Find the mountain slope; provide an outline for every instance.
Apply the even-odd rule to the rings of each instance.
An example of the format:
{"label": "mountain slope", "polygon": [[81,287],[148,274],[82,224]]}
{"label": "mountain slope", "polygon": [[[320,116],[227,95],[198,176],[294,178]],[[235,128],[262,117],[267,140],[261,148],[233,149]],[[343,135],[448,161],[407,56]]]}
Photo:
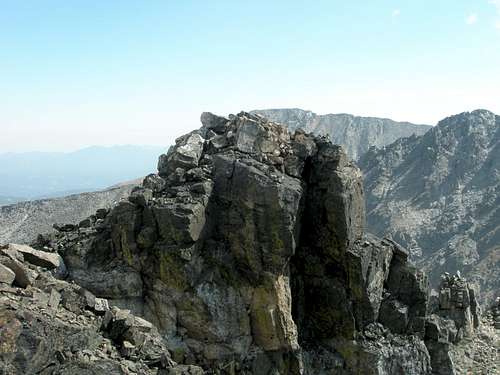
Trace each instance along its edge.
{"label": "mountain slope", "polygon": [[372,117],[362,117],[345,114],[334,114],[318,115],[310,111],[306,111],[299,109],[269,109],[267,110],[256,110],[252,112],[261,115],[273,121],[287,125],[292,130],[300,128],[308,132],[316,134],[329,135],[332,143],[343,145],[348,154],[352,159],[356,160],[372,146],[382,147],[395,141],[396,139],[409,136],[413,134],[422,135],[432,127],[428,125],[418,125],[406,122],[397,122],[392,120]]}
{"label": "mountain slope", "polygon": [[100,208],[109,208],[114,202],[118,202],[123,198],[128,196],[135,185],[125,185],[102,191],[78,194],[60,198],[29,201],[0,207],[0,245],[11,242],[22,243],[29,243],[35,240],[38,234],[45,233],[53,231],[52,225],[56,223],[67,223],[76,224],[93,213]]}
{"label": "mountain slope", "polygon": [[12,153],[0,154],[0,195],[18,197],[29,199],[48,198],[104,189],[117,183],[144,176],[151,172],[151,166],[156,163],[157,156],[167,148],[148,146],[128,146],[107,147],[94,146],[74,152],[66,153],[32,152],[26,153]]}
{"label": "mountain slope", "polygon": [[494,295],[498,295],[500,262],[500,117],[486,110],[478,110],[470,113],[464,113],[447,118],[423,135],[401,139],[382,149],[372,149],[360,159],[359,164],[365,175],[364,183],[367,203],[367,221],[369,230],[378,235],[390,232],[394,239],[410,249],[412,258],[427,269],[435,286],[441,272],[458,270],[481,284],[484,300],[491,300]]}

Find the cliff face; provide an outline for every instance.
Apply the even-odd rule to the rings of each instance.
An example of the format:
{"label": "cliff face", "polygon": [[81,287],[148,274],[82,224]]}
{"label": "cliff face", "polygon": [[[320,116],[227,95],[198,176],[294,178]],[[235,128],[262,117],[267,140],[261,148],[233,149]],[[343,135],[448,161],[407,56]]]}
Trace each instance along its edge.
{"label": "cliff face", "polygon": [[204,113],[201,128],[180,138],[167,154],[160,157],[157,175],[149,175],[127,200],[120,202],[108,213],[104,211],[75,227],[64,228],[58,235],[40,239],[38,246],[59,251],[65,262],[69,278],[98,297],[109,299],[109,304],[128,309],[152,322],[162,334],[174,362],[200,366],[210,373],[235,374],[405,374],[454,373],[445,339],[430,336],[427,277],[408,263],[406,251],[391,241],[364,236],[364,203],[361,173],[339,146],[299,130],[292,134],[285,128],[255,115],[241,113],[228,119]]}
{"label": "cliff face", "polygon": [[459,270],[470,279],[480,283],[482,299],[489,304],[497,297],[500,285],[499,273],[500,233],[498,229],[500,224],[500,117],[483,109],[450,117],[442,121],[423,136],[402,139],[380,150],[372,149],[361,158],[360,166],[364,173],[367,205],[368,230],[378,235],[391,234],[395,240],[410,249],[412,259],[428,271],[433,284],[437,286],[440,273]]}
{"label": "cliff face", "polygon": [[369,117],[362,117],[345,114],[334,114],[318,115],[310,111],[306,111],[299,109],[269,109],[267,110],[258,110],[251,112],[259,114],[271,120],[288,126],[290,130],[301,129],[309,133],[320,135],[329,135],[332,143],[342,145],[345,149],[349,157],[357,161],[371,146],[381,147],[389,144],[402,137],[408,137],[412,135],[422,135],[432,127],[428,125],[418,125],[406,122],[398,122],[388,119]]}

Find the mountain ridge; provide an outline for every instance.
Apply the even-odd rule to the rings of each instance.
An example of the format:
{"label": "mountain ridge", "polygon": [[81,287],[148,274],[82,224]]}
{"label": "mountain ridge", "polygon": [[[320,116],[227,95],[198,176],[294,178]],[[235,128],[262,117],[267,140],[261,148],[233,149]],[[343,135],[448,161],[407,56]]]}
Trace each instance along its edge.
{"label": "mountain ridge", "polygon": [[39,234],[46,234],[54,232],[53,224],[60,223],[77,224],[82,220],[93,214],[97,209],[104,208],[110,209],[114,204],[127,197],[130,193],[135,185],[131,184],[116,187],[100,191],[80,193],[62,197],[20,202],[8,205],[0,206],[0,245],[11,242],[18,243],[33,243]]}
{"label": "mountain ridge", "polygon": [[308,132],[318,135],[329,135],[333,143],[344,146],[348,154],[352,159],[356,160],[372,146],[376,146],[380,147],[391,143],[399,138],[413,134],[422,135],[432,127],[429,125],[414,124],[409,122],[398,122],[387,118],[367,117],[341,113],[337,114],[329,114],[319,115],[311,111],[304,110],[297,108],[283,108],[279,109],[254,110],[250,113],[255,113],[263,116],[273,121],[287,125],[292,131],[300,128]]}

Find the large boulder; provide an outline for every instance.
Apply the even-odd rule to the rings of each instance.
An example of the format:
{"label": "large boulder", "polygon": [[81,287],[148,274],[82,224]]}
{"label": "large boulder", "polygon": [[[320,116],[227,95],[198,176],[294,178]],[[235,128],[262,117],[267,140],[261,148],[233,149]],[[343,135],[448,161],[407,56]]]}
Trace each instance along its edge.
{"label": "large boulder", "polygon": [[[0,264],[7,268],[10,271],[14,273],[14,281],[17,286],[24,288],[32,284],[37,274],[35,270],[31,270],[23,263],[24,259],[22,255],[15,251],[11,251],[7,249],[0,249]],[[5,272],[9,273],[8,271]]]}
{"label": "large boulder", "polygon": [[[31,264],[52,270],[54,270],[61,275],[64,275],[66,271],[66,267],[62,258],[58,253],[51,253],[34,249],[30,246],[17,244],[9,244],[0,249],[0,252],[6,255],[11,254],[20,253],[25,261]],[[16,255],[15,257],[20,257]]]}
{"label": "large boulder", "polygon": [[203,150],[204,139],[202,137],[197,131],[191,133],[181,137],[176,140],[176,145],[170,148],[169,152],[165,155],[160,156],[158,165],[158,169],[160,176],[168,176],[178,168],[185,169],[189,169],[197,166]]}

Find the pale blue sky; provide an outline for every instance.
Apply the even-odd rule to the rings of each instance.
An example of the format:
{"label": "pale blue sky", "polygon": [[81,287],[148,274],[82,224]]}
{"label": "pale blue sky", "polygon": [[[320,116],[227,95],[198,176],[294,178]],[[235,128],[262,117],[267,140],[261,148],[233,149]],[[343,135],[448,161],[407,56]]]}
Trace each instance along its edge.
{"label": "pale blue sky", "polygon": [[0,151],[71,150],[94,144],[170,144],[175,137],[199,126],[199,115],[203,110],[223,114],[259,108],[298,107],[321,113],[344,112],[434,124],[443,117],[467,110],[486,108],[500,114],[500,0],[365,1],[186,1],[0,0]]}

